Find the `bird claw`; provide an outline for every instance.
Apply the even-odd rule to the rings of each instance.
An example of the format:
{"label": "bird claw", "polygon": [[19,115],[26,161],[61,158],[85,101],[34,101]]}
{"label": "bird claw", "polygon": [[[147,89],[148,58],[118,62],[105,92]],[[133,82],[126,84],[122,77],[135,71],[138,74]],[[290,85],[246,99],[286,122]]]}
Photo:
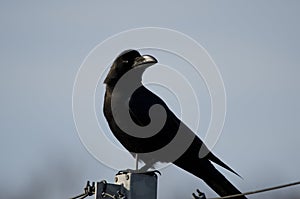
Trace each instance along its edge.
{"label": "bird claw", "polygon": [[138,169],[129,169],[123,170],[120,172],[127,173],[144,173],[148,171],[149,167],[146,165]]}
{"label": "bird claw", "polygon": [[127,169],[124,171],[127,171],[129,173],[136,173],[140,172],[140,170],[132,169]]}
{"label": "bird claw", "polygon": [[117,173],[119,174],[121,174],[126,173],[124,174],[129,173],[136,173],[139,171],[132,169],[124,169],[126,170],[122,170]]}

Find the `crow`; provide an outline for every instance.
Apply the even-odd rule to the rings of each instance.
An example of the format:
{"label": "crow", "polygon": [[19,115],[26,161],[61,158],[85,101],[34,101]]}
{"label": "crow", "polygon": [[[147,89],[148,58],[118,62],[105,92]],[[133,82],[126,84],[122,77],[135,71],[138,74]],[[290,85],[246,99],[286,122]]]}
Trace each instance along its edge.
{"label": "crow", "polygon": [[[112,132],[119,142],[133,155],[138,154],[139,160],[144,162],[145,166],[140,170],[147,170],[158,162],[171,162],[182,169],[196,176],[201,179],[219,195],[224,196],[242,193],[236,188],[214,167],[213,162],[238,175],[238,174],[209,151],[199,137],[172,112],[161,98],[146,88],[142,82],[142,77],[145,70],[150,66],[158,62],[153,56],[147,55],[141,56],[137,50],[126,50],[119,55],[114,61],[104,81],[106,85],[106,89],[103,108],[104,115]],[[201,148],[207,149],[206,155],[200,158],[199,154]],[[188,144],[183,153],[178,153],[176,149]],[[169,150],[162,150],[173,144],[174,146]],[[154,153],[157,151],[162,151],[162,153]],[[245,196],[235,198],[246,198]],[[175,144],[172,141],[177,140]]]}

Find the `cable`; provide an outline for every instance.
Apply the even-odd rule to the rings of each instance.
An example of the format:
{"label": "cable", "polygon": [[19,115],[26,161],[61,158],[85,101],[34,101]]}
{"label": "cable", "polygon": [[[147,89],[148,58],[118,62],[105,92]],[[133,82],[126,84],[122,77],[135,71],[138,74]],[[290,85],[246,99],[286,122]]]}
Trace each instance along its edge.
{"label": "cable", "polygon": [[300,184],[300,181],[292,183],[276,186],[272,187],[258,190],[254,191],[247,192],[239,194],[237,194],[221,197],[211,198],[207,198],[210,199],[224,199],[233,198],[241,196],[250,195],[258,193],[265,192],[269,191],[283,188],[293,186]]}
{"label": "cable", "polygon": [[86,187],[84,189],[84,193],[74,197],[70,198],[71,199],[83,199],[87,197],[87,196],[91,196],[95,194],[95,182],[92,183],[92,185],[90,185],[90,181],[87,181]]}
{"label": "cable", "polygon": [[86,193],[82,193],[84,194],[81,194],[75,197],[69,199],[82,199],[88,196],[88,194]]}

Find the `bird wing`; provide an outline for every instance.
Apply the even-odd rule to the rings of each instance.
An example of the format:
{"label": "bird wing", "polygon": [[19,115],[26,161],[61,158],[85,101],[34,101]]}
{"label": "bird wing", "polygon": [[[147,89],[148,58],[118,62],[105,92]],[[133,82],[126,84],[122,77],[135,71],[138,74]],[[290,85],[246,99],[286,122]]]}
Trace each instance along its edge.
{"label": "bird wing", "polygon": [[[183,122],[179,120],[176,116],[168,107],[161,98],[160,98],[152,92],[145,87],[141,87],[135,91],[130,99],[129,104],[129,112],[132,118],[135,123],[141,126],[145,126],[149,124],[151,122],[151,118],[149,116],[148,112],[152,105],[158,104],[162,105],[165,109],[167,113],[168,118],[169,118],[168,122],[172,122],[173,126],[177,126],[181,123],[186,126]],[[218,158],[211,152],[209,152],[206,157],[206,158],[231,172],[240,177],[242,177],[240,175],[223,162]],[[206,147],[199,137],[196,136],[195,139],[197,139],[198,146],[204,145],[204,147]],[[188,129],[186,133],[189,133],[194,134],[192,130],[191,131],[188,127],[185,129]]]}

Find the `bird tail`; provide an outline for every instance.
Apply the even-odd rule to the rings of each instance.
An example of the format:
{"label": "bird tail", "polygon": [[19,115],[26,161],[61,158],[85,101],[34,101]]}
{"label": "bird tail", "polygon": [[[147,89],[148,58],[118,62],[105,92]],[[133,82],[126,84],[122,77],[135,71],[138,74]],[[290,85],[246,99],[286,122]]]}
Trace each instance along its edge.
{"label": "bird tail", "polygon": [[233,173],[239,177],[242,178],[239,174],[232,169],[218,158],[212,153],[210,153],[207,155],[208,159],[222,167]]}
{"label": "bird tail", "polygon": [[[191,162],[191,158],[187,156],[183,156],[185,157],[180,158],[174,162],[174,164],[200,178],[201,179],[221,197],[232,195],[241,194],[241,192],[222,175],[214,166],[208,159],[200,159],[200,158],[196,160],[194,158]],[[248,199],[244,196],[240,196],[238,197],[233,197],[236,199]]]}
{"label": "bird tail", "polygon": [[[201,175],[201,177],[207,185],[211,187],[217,194],[224,197],[225,196],[233,195],[237,194],[241,194],[241,192],[224,177],[211,163],[209,167],[209,175]],[[246,199],[246,197],[244,196],[241,196],[237,197],[233,197],[236,199]]]}

